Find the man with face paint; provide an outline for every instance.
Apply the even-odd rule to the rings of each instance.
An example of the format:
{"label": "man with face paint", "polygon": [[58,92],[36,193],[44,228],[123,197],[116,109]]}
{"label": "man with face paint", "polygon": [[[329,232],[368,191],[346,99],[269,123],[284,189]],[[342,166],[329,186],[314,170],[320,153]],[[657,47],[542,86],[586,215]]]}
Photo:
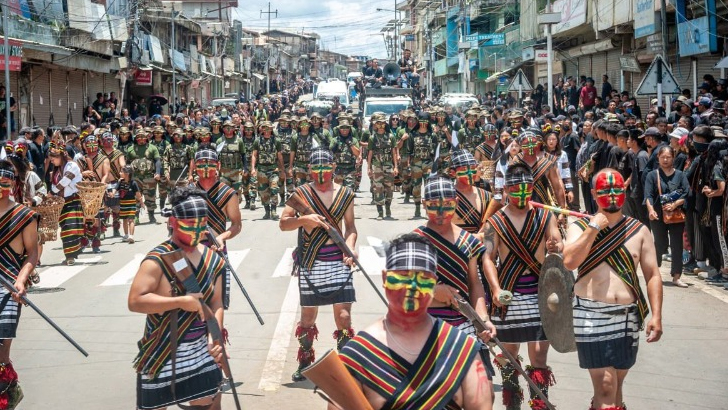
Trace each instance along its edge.
{"label": "man with face paint", "polygon": [[[428,239],[410,232],[394,239],[388,244],[385,269],[381,273],[389,306],[386,315],[359,333],[340,350],[340,359],[360,385],[372,408],[404,408],[433,409],[447,408],[488,410],[492,408],[492,384],[488,379],[486,365],[479,354],[481,345],[474,338],[466,337],[445,320],[435,318],[427,312],[434,299],[434,290],[438,280],[437,252]],[[413,383],[408,374],[423,374],[424,378]],[[398,393],[409,389],[412,393],[403,397]],[[451,369],[452,373],[435,371],[435,369]]]}
{"label": "man with face paint", "polygon": [[[581,218],[569,227],[564,253],[564,264],[567,269],[574,270],[578,268],[578,275],[574,289],[574,328],[580,367],[589,370],[594,388],[591,409],[626,410],[623,400],[623,384],[628,371],[635,363],[638,349],[639,331],[645,327],[645,320],[651,308],[652,317],[646,324],[647,343],[657,342],[661,338],[662,280],[656,261],[654,242],[649,230],[637,220],[623,215],[622,209],[625,199],[624,180],[617,170],[605,169],[594,175],[592,193],[597,203],[597,213],[589,218]],[[637,274],[638,266],[642,270],[646,285],[649,306],[642,292]]]}
{"label": "man with face paint", "polygon": [[[530,168],[523,164],[509,165],[506,171],[504,193],[508,201],[507,205],[490,217],[484,228],[483,241],[487,254],[483,259],[483,267],[489,287],[492,302],[491,314],[501,341],[513,356],[517,358],[521,343],[527,343],[530,365],[526,367],[527,377],[531,378],[547,396],[554,379],[551,370],[547,365],[547,356],[549,345],[541,324],[538,302],[538,277],[546,252],[558,252],[562,245],[561,235],[554,217],[548,211],[534,207],[530,204],[534,183]],[[518,374],[510,363],[503,365],[498,364],[503,380],[503,403],[506,409],[519,409],[523,400],[523,392],[519,384]],[[537,396],[536,391],[531,391],[529,405],[534,409],[545,409],[545,403]],[[500,302],[503,291],[512,292],[512,302],[507,307]],[[499,269],[495,265],[496,260],[500,260]]]}
{"label": "man with face paint", "polygon": [[[222,294],[224,269],[224,262],[218,254],[200,243],[205,236],[208,210],[204,192],[194,187],[176,188],[170,196],[172,208],[169,223],[172,229],[172,237],[149,252],[142,262],[131,286],[128,299],[129,311],[147,314],[144,334],[139,344],[140,350],[133,364],[137,373],[137,409],[162,409],[184,402],[214,410],[220,410],[220,398],[222,347],[214,343],[208,343],[208,335],[205,322],[200,319],[204,315],[200,302],[205,303],[213,312],[220,328],[224,330]],[[201,293],[185,293],[173,271],[182,262],[191,269],[201,289]],[[172,319],[177,321],[178,343],[176,347],[176,355],[172,358],[171,327],[167,325]],[[163,255],[180,250],[184,257],[171,266],[163,259]],[[176,389],[171,385],[176,377]]]}
{"label": "man with face paint", "polygon": [[242,173],[245,157],[245,147],[242,139],[236,131],[235,126],[230,120],[226,120],[222,126],[222,134],[216,140],[216,145],[218,154],[220,161],[220,180],[240,194],[242,184]]}
{"label": "man with face paint", "polygon": [[387,219],[391,218],[391,204],[393,197],[393,188],[394,178],[398,173],[397,160],[398,156],[395,137],[387,128],[387,124],[386,119],[383,114],[374,114],[371,119],[373,126],[373,131],[370,135],[368,143],[368,155],[367,159],[368,167],[368,174],[373,186],[373,198],[377,207],[378,219],[383,219],[385,209]]}
{"label": "man with face paint", "polygon": [[[35,269],[38,258],[38,251],[37,214],[28,207],[14,201],[12,195],[14,188],[16,175],[12,164],[5,160],[0,160],[0,216],[0,239],[2,255],[2,275],[14,285],[18,292],[12,294],[3,286],[0,290],[0,297],[3,301],[0,311],[0,367],[3,375],[2,382],[10,384],[18,381],[18,376],[13,367],[10,357],[11,344],[15,338],[21,311],[21,297],[25,295],[29,278]],[[17,403],[19,398],[15,396],[16,389],[10,388],[5,390],[1,396],[5,400]]]}
{"label": "man with face paint", "polygon": [[[299,123],[299,131],[293,137],[291,143],[291,151],[289,155],[289,167],[287,170],[287,174],[293,177],[295,186],[299,187],[309,182],[308,164],[308,160],[312,151],[316,147],[327,148],[331,146],[331,138],[328,130],[321,128],[315,128],[317,124],[321,124],[322,117],[317,113],[313,113],[311,120],[311,125],[304,122]],[[293,168],[290,167],[293,163]]]}
{"label": "man with face paint", "polygon": [[[162,155],[164,179],[168,182],[168,188],[170,191],[175,188],[175,184],[178,186],[185,186],[194,182],[194,152],[190,147],[183,144],[183,129],[176,129],[172,135],[172,143]],[[181,174],[184,170],[185,174]]]}
{"label": "man with face paint", "polygon": [[[495,328],[490,322],[485,297],[485,293],[478,269],[478,263],[485,250],[481,241],[474,235],[452,223],[457,211],[458,199],[455,187],[449,178],[437,175],[429,178],[425,187],[424,202],[428,220],[427,224],[414,229],[415,233],[428,239],[436,249],[438,262],[437,267],[438,282],[434,289],[433,300],[428,310],[429,314],[448,323],[474,338],[478,337],[486,342],[495,332]],[[456,308],[457,304],[453,295],[459,295],[468,300],[488,327],[488,330],[477,335],[474,327]],[[489,378],[493,374],[488,351],[484,346],[480,355],[488,371]]]}
{"label": "man with face paint", "polygon": [[476,186],[477,180],[477,163],[473,155],[463,149],[457,149],[453,151],[450,170],[450,176],[455,182],[455,186],[458,198],[456,212],[455,216],[453,220],[456,225],[482,240],[482,233],[479,233],[484,222],[485,212],[492,198],[492,194]]}
{"label": "man with face paint", "polygon": [[409,143],[410,160],[408,165],[412,172],[412,195],[415,206],[414,218],[421,218],[421,212],[420,210],[422,198],[421,194],[424,179],[423,176],[429,174],[432,167],[432,163],[436,145],[435,138],[431,131],[429,114],[422,110],[418,115],[418,121],[419,125],[416,131],[411,132],[407,142]]}
{"label": "man with face paint", "polygon": [[251,121],[245,121],[242,130],[242,138],[244,153],[244,163],[242,177],[242,194],[245,199],[244,209],[256,210],[257,183],[257,179],[251,175],[251,165],[253,149],[253,146],[256,140],[255,127]]}
{"label": "man with face paint", "polygon": [[[77,162],[82,172],[83,179],[86,181],[95,181],[107,184],[110,172],[110,160],[104,155],[99,153],[99,138],[95,135],[89,135],[84,140],[82,144],[85,154]],[[85,220],[85,236],[82,240],[82,246],[86,246],[90,242],[94,253],[99,253],[101,244],[101,235],[105,230],[105,225],[100,222],[104,219],[104,208],[102,207],[94,220]],[[111,134],[107,132],[103,134]]]}
{"label": "man with face paint", "polygon": [[519,140],[521,147],[521,152],[512,160],[511,164],[520,164],[525,165],[532,170],[533,182],[533,191],[532,193],[534,201],[564,208],[566,205],[566,198],[564,185],[557,166],[557,158],[551,155],[543,155],[542,151],[542,142],[541,138],[531,131],[526,131],[520,134]]}
{"label": "man with face paint", "polygon": [[[481,142],[475,147],[474,158],[483,170],[495,167],[502,154],[503,147],[498,143],[498,129],[492,124],[485,124],[481,129],[482,133]],[[493,190],[495,186],[494,182],[495,172],[491,172],[493,176],[486,181],[481,174],[480,178],[483,185],[484,189],[491,191]]]}
{"label": "man with face paint", "polygon": [[[299,348],[297,358],[299,365],[292,378],[295,382],[306,380],[300,371],[315,361],[313,342],[318,336],[316,321],[319,306],[333,305],[336,330],[333,335],[339,350],[354,336],[350,315],[352,303],[356,300],[351,271],[352,259],[344,256],[340,248],[331,240],[326,231],[329,225],[335,228],[344,238],[349,249],[355,252],[357,235],[354,216],[354,194],[352,190],[333,182],[335,165],[333,156],[330,151],[320,148],[312,151],[309,160],[309,169],[312,181],[296,189],[295,194],[305,202],[315,212],[309,215],[297,215],[294,209],[289,206],[285,206],[279,226],[282,231],[298,230],[299,236],[297,249],[294,255],[294,263],[298,270],[301,316],[295,334],[299,342]],[[344,228],[342,232],[342,220]]]}
{"label": "man with face paint", "polygon": [[253,143],[253,152],[251,158],[251,176],[257,179],[258,185],[258,189],[265,212],[263,219],[278,219],[276,208],[278,203],[279,181],[285,178],[284,168],[280,142],[273,137],[272,124],[268,121],[262,121],[259,126],[259,138]]}
{"label": "man with face paint", "polygon": [[[214,248],[209,238],[204,240],[203,244],[217,250],[227,253],[226,241],[238,235],[242,228],[242,221],[239,206],[239,197],[237,191],[219,180],[220,164],[217,152],[210,149],[204,149],[196,152],[194,156],[194,164],[197,177],[197,187],[206,192],[205,200],[208,206],[207,223],[215,235],[218,244],[222,244],[222,249]],[[223,302],[225,309],[229,308],[230,298],[230,287],[231,273],[226,270],[224,279]],[[230,227],[226,226],[229,221],[231,223]]]}
{"label": "man with face paint", "polygon": [[119,213],[120,211],[118,195],[114,197],[111,195],[114,190],[118,180],[121,178],[120,174],[121,170],[126,164],[126,160],[122,151],[114,147],[114,135],[111,133],[104,133],[101,137],[101,149],[100,154],[105,156],[109,161],[109,172],[107,175],[107,194],[105,200],[105,205],[107,209],[107,219],[109,211],[112,216],[113,234],[114,238],[120,236],[120,224]]}
{"label": "man with face paint", "polygon": [[524,130],[523,125],[524,127],[523,120],[523,114],[521,110],[517,109],[514,109],[508,113],[508,121],[510,122],[510,126],[513,130],[518,132],[519,136]]}
{"label": "man with face paint", "polygon": [[398,166],[400,173],[402,188],[402,192],[405,194],[404,203],[410,203],[412,191],[412,173],[409,164],[411,160],[412,153],[410,150],[409,140],[419,127],[417,117],[414,112],[407,110],[402,115],[404,122],[403,126],[399,128],[397,135],[397,147],[399,154],[399,161]]}
{"label": "man with face paint", "polygon": [[156,146],[148,144],[148,135],[146,131],[138,130],[135,136],[135,144],[128,149],[127,154],[127,159],[134,171],[134,174],[138,181],[143,191],[145,206],[148,212],[149,220],[150,223],[156,223],[154,212],[156,209],[156,183],[161,179],[162,165],[161,156]]}
{"label": "man with face paint", "polygon": [[[291,163],[292,141],[293,137],[296,133],[292,127],[290,114],[286,112],[278,120],[278,126],[274,131],[275,140],[281,143],[281,153],[283,157],[284,171],[291,167],[292,161]],[[286,173],[281,180],[282,186],[279,193],[281,207],[285,202],[287,197],[291,195],[295,188],[293,176]]]}
{"label": "man with face paint", "polygon": [[359,140],[353,135],[350,121],[342,119],[334,131],[334,137],[330,148],[334,156],[336,166],[334,182],[354,190],[356,179],[355,175],[357,158],[361,155]]}

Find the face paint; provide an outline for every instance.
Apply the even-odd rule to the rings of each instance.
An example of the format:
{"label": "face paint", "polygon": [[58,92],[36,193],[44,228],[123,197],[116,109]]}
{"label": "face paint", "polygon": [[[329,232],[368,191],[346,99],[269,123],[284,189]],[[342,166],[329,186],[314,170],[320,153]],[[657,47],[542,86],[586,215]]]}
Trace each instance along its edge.
{"label": "face paint", "polygon": [[202,160],[195,163],[196,172],[200,179],[205,179],[216,178],[217,174],[217,163],[213,161],[206,160]]}
{"label": "face paint", "polygon": [[223,127],[223,131],[226,136],[229,136],[233,134],[234,130],[234,128],[229,126],[225,126],[227,127]]}
{"label": "face paint", "polygon": [[0,179],[0,198],[9,198],[11,195],[14,181],[10,179],[5,178],[1,178],[3,179]]}
{"label": "face paint", "polygon": [[534,137],[528,137],[524,138],[526,139],[521,143],[521,149],[525,156],[533,157],[537,154],[539,147],[538,140]]}
{"label": "face paint", "polygon": [[319,184],[324,184],[330,182],[333,178],[333,166],[329,165],[311,165],[311,178]]}
{"label": "face paint", "polygon": [[440,225],[445,224],[449,224],[452,220],[456,212],[457,202],[455,199],[446,199],[448,200],[438,199],[440,200],[423,201],[430,222]]}
{"label": "face paint", "polygon": [[423,133],[427,132],[429,121],[420,121],[419,124],[419,132]]}
{"label": "face paint", "polygon": [[506,188],[509,199],[509,203],[520,209],[524,209],[527,205],[531,198],[533,189],[533,184],[527,183],[521,183],[510,186]]}
{"label": "face paint", "polygon": [[486,131],[485,133],[484,131],[485,141],[486,141],[490,143],[494,142],[496,140],[497,132],[493,131]]}
{"label": "face paint", "polygon": [[194,247],[198,245],[204,235],[207,231],[207,222],[205,218],[193,219],[177,219],[178,228],[175,232],[176,237],[181,244],[190,247]]}
{"label": "face paint", "polygon": [[87,153],[92,154],[90,153],[95,153],[98,151],[99,147],[98,143],[87,143],[86,145],[86,149]]}
{"label": "face paint", "polygon": [[620,173],[608,171],[599,174],[595,181],[595,188],[596,196],[595,200],[599,207],[606,211],[611,213],[618,212],[623,206],[626,197],[624,185],[624,180]]}
{"label": "face paint", "polygon": [[511,120],[511,124],[513,128],[520,128],[522,124],[522,118],[520,117],[518,118],[512,118]]}
{"label": "face paint", "polygon": [[474,183],[475,175],[477,174],[477,170],[475,166],[463,166],[455,169],[455,177],[458,183],[465,185],[472,186]]}
{"label": "face paint", "polygon": [[407,272],[388,271],[386,275],[386,280],[384,286],[387,291],[401,293],[404,313],[414,313],[427,306],[427,301],[433,296],[436,279],[431,273],[411,271]]}
{"label": "face paint", "polygon": [[142,146],[146,145],[148,140],[147,137],[137,137],[136,140],[137,144],[141,146]]}

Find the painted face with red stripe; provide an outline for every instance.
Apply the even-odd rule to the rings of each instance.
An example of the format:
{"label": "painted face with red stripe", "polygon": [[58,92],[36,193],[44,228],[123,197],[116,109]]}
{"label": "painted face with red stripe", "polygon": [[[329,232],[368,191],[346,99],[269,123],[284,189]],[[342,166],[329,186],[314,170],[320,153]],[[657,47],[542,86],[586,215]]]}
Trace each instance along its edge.
{"label": "painted face with red stripe", "polygon": [[5,178],[0,178],[0,198],[7,198],[11,197],[14,184],[14,180],[13,179]]}
{"label": "painted face with red stripe", "polygon": [[418,313],[427,308],[433,296],[437,279],[435,275],[429,272],[411,271],[387,271],[384,286],[389,300],[396,305],[401,306],[403,313],[407,315]]}
{"label": "painted face with red stripe", "polygon": [[189,219],[177,219],[177,228],[173,232],[179,242],[184,246],[193,247],[198,246],[207,230],[207,218],[191,218]]}
{"label": "painted face with red stripe", "polygon": [[524,209],[528,204],[531,199],[533,190],[533,184],[523,182],[506,187],[507,194],[509,198],[509,203],[520,209]]}
{"label": "painted face with red stripe", "polygon": [[474,185],[475,180],[478,172],[476,166],[472,165],[468,166],[463,166],[455,168],[455,178],[459,184],[471,186]]}
{"label": "painted face with red stripe", "polygon": [[431,223],[438,225],[450,224],[455,215],[457,206],[457,200],[453,198],[451,199],[423,200],[423,203],[425,207],[428,219]]}
{"label": "painted face with red stripe", "polygon": [[605,211],[611,213],[618,212],[622,207],[625,201],[626,196],[625,192],[624,179],[618,172],[612,170],[608,170],[598,174],[595,180],[595,200],[598,206]]}
{"label": "painted face with red stripe", "polygon": [[525,136],[521,142],[521,149],[523,153],[524,157],[533,157],[537,155],[540,150],[540,143],[538,139],[534,136]]}

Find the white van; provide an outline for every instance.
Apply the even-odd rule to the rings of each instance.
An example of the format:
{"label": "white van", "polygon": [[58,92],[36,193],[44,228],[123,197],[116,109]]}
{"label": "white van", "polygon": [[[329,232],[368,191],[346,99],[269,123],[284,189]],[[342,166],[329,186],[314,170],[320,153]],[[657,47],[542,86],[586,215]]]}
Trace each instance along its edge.
{"label": "white van", "polygon": [[332,81],[330,82],[322,82],[318,84],[315,90],[314,99],[321,101],[333,101],[334,97],[338,97],[340,102],[346,109],[350,104],[349,93],[347,83],[343,81]]}

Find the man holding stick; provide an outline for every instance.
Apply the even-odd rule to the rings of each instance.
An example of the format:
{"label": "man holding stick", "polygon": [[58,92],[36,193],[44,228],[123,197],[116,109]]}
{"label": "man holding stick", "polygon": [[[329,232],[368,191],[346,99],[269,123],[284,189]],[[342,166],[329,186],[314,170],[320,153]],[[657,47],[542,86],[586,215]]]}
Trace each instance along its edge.
{"label": "man holding stick", "polygon": [[[646,326],[647,343],[657,342],[662,336],[661,312],[662,304],[662,281],[656,261],[654,243],[649,230],[637,220],[623,215],[622,209],[625,199],[624,180],[618,171],[608,168],[598,172],[592,179],[592,193],[597,205],[598,213],[588,218],[581,218],[569,227],[564,253],[564,264],[567,269],[579,269],[574,290],[574,328],[580,367],[589,370],[594,390],[593,400],[590,409],[625,410],[622,387],[629,369],[635,364],[638,347],[639,331],[644,327],[647,314],[652,308],[652,317]],[[640,263],[646,282],[649,307],[640,287],[637,270]]]}

